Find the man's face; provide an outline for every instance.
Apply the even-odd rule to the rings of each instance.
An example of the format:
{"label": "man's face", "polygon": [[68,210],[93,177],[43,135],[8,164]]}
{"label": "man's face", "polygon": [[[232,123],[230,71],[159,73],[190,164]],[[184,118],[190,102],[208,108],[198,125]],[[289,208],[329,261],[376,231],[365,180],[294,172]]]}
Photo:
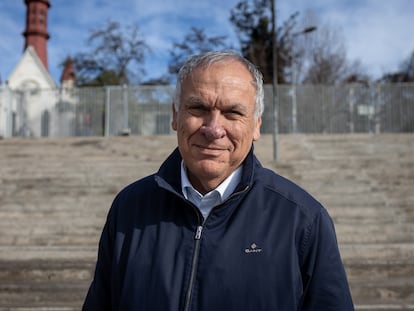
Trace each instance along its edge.
{"label": "man's face", "polygon": [[253,77],[243,64],[235,61],[215,63],[206,68],[195,69],[182,83],[180,106],[177,112],[173,105],[173,117],[172,126],[177,132],[178,146],[188,171],[189,178],[194,187],[201,193],[205,193],[215,188],[225,179],[242,163],[250,149],[252,142],[260,138],[260,129],[261,119],[256,120],[254,116],[256,90],[253,84]]}

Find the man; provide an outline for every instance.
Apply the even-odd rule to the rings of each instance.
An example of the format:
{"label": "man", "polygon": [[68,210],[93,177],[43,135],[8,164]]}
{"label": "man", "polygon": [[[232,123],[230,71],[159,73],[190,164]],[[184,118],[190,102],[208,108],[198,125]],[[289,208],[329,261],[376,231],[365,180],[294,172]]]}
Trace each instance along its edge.
{"label": "man", "polygon": [[157,173],[142,179],[128,186],[117,195],[111,208],[101,238],[95,275],[84,304],[84,310],[322,310],[354,310],[331,219],[324,208],[307,193],[292,183],[260,165],[253,152],[253,142],[260,137],[261,115],[263,111],[263,89],[262,74],[249,62],[233,52],[210,52],[205,54],[190,57],[179,72],[174,101],[172,127],[177,133],[178,147],[164,162]]}

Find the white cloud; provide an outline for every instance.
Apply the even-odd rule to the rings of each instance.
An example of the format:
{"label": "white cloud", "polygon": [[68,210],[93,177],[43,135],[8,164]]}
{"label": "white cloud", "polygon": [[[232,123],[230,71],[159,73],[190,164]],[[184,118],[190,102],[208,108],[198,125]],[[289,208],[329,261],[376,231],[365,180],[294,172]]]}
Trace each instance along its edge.
{"label": "white cloud", "polygon": [[397,70],[399,65],[408,55],[414,48],[411,32],[414,26],[414,21],[411,14],[414,10],[414,2],[405,0],[395,1],[367,1],[364,6],[358,7],[353,14],[347,14],[343,23],[345,31],[349,57],[353,59],[360,59],[363,64],[369,69],[372,74],[378,77],[384,73]]}

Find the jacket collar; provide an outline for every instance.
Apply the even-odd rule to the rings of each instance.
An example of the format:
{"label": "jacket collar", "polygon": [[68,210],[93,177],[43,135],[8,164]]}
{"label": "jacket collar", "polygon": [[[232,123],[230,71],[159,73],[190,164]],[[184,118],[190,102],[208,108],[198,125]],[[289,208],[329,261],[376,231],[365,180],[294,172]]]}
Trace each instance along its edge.
{"label": "jacket collar", "polygon": [[[177,147],[167,158],[163,163],[160,168],[158,172],[156,173],[155,178],[159,186],[178,194],[182,197],[181,188],[181,165],[182,157]],[[243,163],[243,169],[240,183],[238,185],[235,190],[235,193],[251,186],[253,182],[253,178],[255,170],[259,167],[261,167],[261,165],[257,159],[254,154],[254,149],[253,144],[246,158]]]}

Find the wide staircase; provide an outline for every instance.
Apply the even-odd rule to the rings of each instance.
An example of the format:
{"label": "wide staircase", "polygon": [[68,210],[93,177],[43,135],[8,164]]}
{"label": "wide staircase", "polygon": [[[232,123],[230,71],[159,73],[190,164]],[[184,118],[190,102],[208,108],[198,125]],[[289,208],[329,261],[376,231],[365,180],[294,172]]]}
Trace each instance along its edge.
{"label": "wide staircase", "polygon": [[[156,171],[160,164],[176,145],[175,135],[150,137],[71,138],[57,139],[14,139],[0,140],[0,310],[23,311],[65,311],[80,310],[93,274],[99,236],[113,197],[122,187],[138,178]],[[264,136],[256,143],[255,150],[262,163],[303,186],[326,206],[335,223],[340,247],[357,310],[414,310],[414,135],[404,134],[370,135],[279,135],[278,140],[279,155],[276,163],[272,158],[272,136]]]}

